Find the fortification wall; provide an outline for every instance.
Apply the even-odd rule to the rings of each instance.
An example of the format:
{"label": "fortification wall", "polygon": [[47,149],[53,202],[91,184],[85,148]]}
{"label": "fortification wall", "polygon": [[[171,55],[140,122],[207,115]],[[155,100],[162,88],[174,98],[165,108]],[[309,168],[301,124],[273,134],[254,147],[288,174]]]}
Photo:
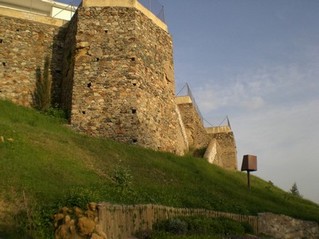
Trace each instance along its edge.
{"label": "fortification wall", "polygon": [[185,150],[185,145],[179,125],[174,100],[174,82],[172,44],[171,36],[164,30],[155,24],[141,12],[134,8],[124,7],[80,7],[77,12],[76,35],[76,49],[74,53],[74,71],[72,97],[71,124],[76,128],[92,135],[103,136],[127,143],[134,143],[154,149],[182,154]]}
{"label": "fortification wall", "polygon": [[[30,106],[34,103],[32,96],[36,87],[36,74],[37,70],[43,70],[45,59],[48,58],[50,62],[50,68],[52,76],[53,85],[52,89],[58,89],[61,81],[61,74],[62,70],[61,61],[62,52],[61,41],[63,37],[60,32],[62,31],[57,21],[50,22],[45,16],[40,18],[35,16],[32,19],[31,14],[21,15],[18,11],[10,10],[3,12],[0,11],[0,98],[4,99],[8,99],[16,103],[26,106]],[[53,98],[58,100],[59,90],[53,92]],[[23,20],[23,17],[28,18]]]}
{"label": "fortification wall", "polygon": [[233,168],[236,163],[236,146],[232,132],[206,132],[199,115],[189,97],[178,97],[175,103],[174,86],[173,48],[171,37],[167,31],[167,26],[136,1],[124,0],[96,1],[102,6],[93,8],[95,1],[88,0],[83,3],[91,7],[80,7],[70,22],[66,24],[62,21],[38,15],[0,8],[0,98],[4,98],[25,106],[33,106],[33,96],[36,90],[37,82],[36,74],[42,71],[46,60],[50,61],[50,78],[52,82],[52,103],[60,105],[69,112],[70,122],[76,129],[91,135],[106,137],[119,141],[137,144],[157,150],[167,151],[182,155],[190,148],[196,149],[207,147],[211,139],[216,138],[218,144],[223,150],[221,157],[223,161],[228,161],[225,168]]}
{"label": "fortification wall", "polygon": [[210,140],[201,120],[201,119],[195,108],[191,99],[189,96],[183,96],[181,97],[176,97],[175,101],[181,113],[182,118],[184,125],[190,148],[198,149],[200,148],[207,147],[208,144]]}
{"label": "fortification wall", "polygon": [[208,134],[211,139],[216,139],[217,142],[219,146],[220,151],[219,152],[219,156],[222,160],[222,162],[217,163],[224,168],[228,169],[232,169],[236,170],[237,168],[237,151],[236,144],[233,132],[231,131],[230,127],[226,126],[222,126],[224,127],[218,127],[208,128],[206,129]]}

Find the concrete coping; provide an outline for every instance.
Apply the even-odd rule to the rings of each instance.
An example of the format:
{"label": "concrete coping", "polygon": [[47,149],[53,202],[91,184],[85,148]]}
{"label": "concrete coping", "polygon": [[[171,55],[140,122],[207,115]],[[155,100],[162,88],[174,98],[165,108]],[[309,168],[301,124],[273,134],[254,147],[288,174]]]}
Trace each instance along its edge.
{"label": "concrete coping", "polygon": [[21,11],[13,9],[6,8],[4,7],[0,7],[0,15],[4,16],[11,17],[15,18],[28,20],[36,22],[50,25],[59,27],[64,25],[64,24],[68,23],[68,21],[54,18],[46,16],[35,14],[37,13]]}
{"label": "concrete coping", "polygon": [[228,126],[219,126],[215,127],[211,127],[205,128],[207,133],[209,134],[224,133],[228,133],[232,132],[231,128]]}
{"label": "concrete coping", "polygon": [[177,105],[180,104],[191,104],[193,103],[191,97],[189,96],[176,96],[175,101],[175,102]]}
{"label": "concrete coping", "polygon": [[126,7],[135,8],[140,11],[144,14],[150,19],[158,26],[162,29],[168,32],[168,28],[166,24],[163,22],[155,15],[136,0],[83,0],[81,6],[84,7]]}

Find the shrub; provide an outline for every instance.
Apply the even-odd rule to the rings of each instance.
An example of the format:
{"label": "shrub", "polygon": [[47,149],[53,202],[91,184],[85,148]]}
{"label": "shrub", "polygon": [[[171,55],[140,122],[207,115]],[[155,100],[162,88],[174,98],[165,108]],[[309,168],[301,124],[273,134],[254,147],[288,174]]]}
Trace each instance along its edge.
{"label": "shrub", "polygon": [[132,185],[132,180],[133,178],[130,170],[127,168],[123,166],[119,165],[117,165],[114,169],[111,177],[116,186],[121,190],[130,189],[131,183]]}
{"label": "shrub", "polygon": [[222,236],[239,235],[243,235],[246,230],[250,233],[253,231],[250,225],[243,224],[239,222],[226,218],[210,218],[198,216],[193,217],[182,217],[165,220],[158,223],[154,226],[154,230],[158,232],[164,232],[176,235],[184,235],[186,234],[190,236],[193,235],[210,236],[214,236],[218,235]]}

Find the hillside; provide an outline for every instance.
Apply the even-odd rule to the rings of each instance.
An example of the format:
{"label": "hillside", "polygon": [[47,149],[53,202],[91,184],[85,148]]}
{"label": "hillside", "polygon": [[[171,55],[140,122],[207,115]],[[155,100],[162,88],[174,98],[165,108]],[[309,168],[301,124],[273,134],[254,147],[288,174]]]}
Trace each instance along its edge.
{"label": "hillside", "polygon": [[257,177],[252,177],[252,191],[248,193],[246,185],[246,173],[226,171],[216,166],[208,164],[205,160],[189,156],[180,157],[167,153],[156,152],[131,145],[126,145],[104,139],[95,138],[76,133],[69,128],[64,120],[43,114],[33,110],[20,107],[5,101],[0,101],[0,236],[6,231],[11,234],[9,224],[15,224],[11,231],[33,229],[39,233],[40,228],[49,230],[50,216],[59,206],[76,204],[83,205],[88,201],[106,201],[116,203],[132,204],[139,203],[151,203],[177,207],[203,208],[216,210],[255,215],[259,212],[272,212],[308,220],[319,221],[319,206],[309,201],[296,197]]}

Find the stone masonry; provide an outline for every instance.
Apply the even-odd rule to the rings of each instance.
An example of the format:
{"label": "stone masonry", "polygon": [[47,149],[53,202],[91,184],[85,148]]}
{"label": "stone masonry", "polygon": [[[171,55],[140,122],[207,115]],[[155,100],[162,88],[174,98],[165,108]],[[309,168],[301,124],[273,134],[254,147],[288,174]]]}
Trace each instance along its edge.
{"label": "stone masonry", "polygon": [[[176,140],[181,137],[180,129],[178,124],[174,100],[174,87],[172,45],[171,38],[168,33],[156,25],[141,12],[134,8],[120,7],[80,7],[70,25],[66,46],[69,46],[64,61],[71,66],[65,73],[63,91],[64,99],[71,99],[71,123],[74,127],[91,135],[102,136],[128,143],[135,143],[158,150],[183,154],[186,148]],[[75,49],[71,49],[74,43],[71,39],[75,40]],[[69,103],[64,104],[69,108]]]}
{"label": "stone masonry", "polygon": [[70,22],[57,21],[49,18],[0,8],[0,99],[7,99],[25,106],[33,106],[33,96],[36,89],[36,72],[43,69],[45,61],[49,59],[52,84],[52,104],[61,106],[68,114],[71,125],[77,130],[94,136],[110,138],[122,142],[136,144],[156,150],[171,152],[182,155],[190,149],[206,148],[213,138],[215,140],[218,160],[212,160],[213,163],[226,168],[236,168],[236,146],[232,132],[221,132],[221,134],[211,134],[205,128],[191,101],[185,104],[175,99],[175,88],[172,39],[166,25],[136,0],[84,0]]}
{"label": "stone masonry", "polygon": [[62,53],[62,47],[58,47],[61,40],[58,33],[61,28],[50,24],[45,24],[33,21],[27,21],[20,19],[0,15],[0,99],[9,99],[14,102],[26,106],[31,106],[33,102],[32,96],[35,90],[36,80],[36,73],[37,69],[43,70],[44,61],[47,57],[51,64],[51,73],[54,84],[59,84],[61,81],[61,74],[62,70],[60,64]]}

